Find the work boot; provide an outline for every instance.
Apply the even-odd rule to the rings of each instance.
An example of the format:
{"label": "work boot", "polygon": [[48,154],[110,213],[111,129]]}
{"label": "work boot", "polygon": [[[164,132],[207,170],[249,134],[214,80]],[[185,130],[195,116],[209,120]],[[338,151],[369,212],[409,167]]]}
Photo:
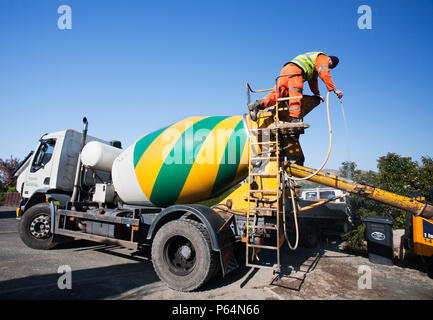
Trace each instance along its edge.
{"label": "work boot", "polygon": [[300,118],[298,118],[290,116],[289,118],[289,122],[291,123],[295,123],[302,122]]}
{"label": "work boot", "polygon": [[257,114],[258,110],[264,107],[264,103],[262,100],[258,100],[253,103],[248,105],[249,112],[251,120],[253,121],[257,121]]}

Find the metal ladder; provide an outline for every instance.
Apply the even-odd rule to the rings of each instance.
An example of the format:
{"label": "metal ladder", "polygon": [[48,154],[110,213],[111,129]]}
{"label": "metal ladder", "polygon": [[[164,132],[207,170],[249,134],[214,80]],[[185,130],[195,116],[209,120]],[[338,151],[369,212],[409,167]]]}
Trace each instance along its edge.
{"label": "metal ladder", "polygon": [[[283,173],[283,162],[280,156],[280,138],[278,106],[278,98],[273,115],[274,127],[274,134],[270,136],[269,141],[258,141],[258,138],[263,130],[269,130],[269,128],[251,128],[251,122],[249,122],[249,163],[248,168],[249,172],[248,179],[248,208],[246,218],[246,265],[250,267],[271,269],[275,272],[281,272],[280,249],[284,241],[281,235],[281,216],[285,214],[284,187],[284,183],[282,183]],[[253,262],[259,260],[256,250],[271,250],[276,252],[277,258],[277,263],[272,266]],[[262,238],[256,236],[257,230],[266,230],[276,232],[276,241],[275,245],[264,245],[260,243],[255,243],[254,240]],[[262,160],[276,161],[276,172],[267,172],[259,173],[253,172],[253,162]],[[269,211],[275,219],[275,223],[269,224],[257,225],[257,218],[264,214]],[[264,178],[276,178],[275,189],[260,189],[264,187],[260,180]],[[271,91],[272,89],[253,91],[247,82],[247,88],[248,104],[250,100],[249,92],[260,92]],[[255,152],[255,147],[259,145],[262,146],[260,155]],[[259,189],[252,189],[252,182],[256,182]],[[266,196],[272,196],[276,198],[271,201],[267,200]],[[253,133],[256,133],[257,141],[253,141]],[[267,147],[267,151],[263,151],[263,147]],[[260,199],[255,195],[261,194]],[[250,260],[250,252],[252,249],[252,254]],[[269,203],[269,207],[264,205]],[[263,154],[269,154],[264,157]],[[251,223],[252,217],[254,222]]]}

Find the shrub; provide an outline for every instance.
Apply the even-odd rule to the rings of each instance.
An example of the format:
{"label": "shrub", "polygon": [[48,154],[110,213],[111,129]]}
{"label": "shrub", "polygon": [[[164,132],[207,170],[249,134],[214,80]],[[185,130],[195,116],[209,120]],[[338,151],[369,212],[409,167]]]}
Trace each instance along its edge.
{"label": "shrub", "polygon": [[[347,177],[351,175],[352,180],[373,185],[381,189],[401,195],[410,197],[417,195],[428,197],[431,188],[433,184],[433,160],[429,157],[422,157],[420,165],[409,157],[402,157],[394,153],[389,153],[385,156],[381,157],[377,160],[378,164],[378,172],[369,171],[365,172],[356,169],[356,164],[353,162],[343,162],[340,170],[343,177]],[[368,199],[355,195],[351,195],[349,201],[349,205],[352,212],[362,218],[371,215],[391,217],[394,220],[393,229],[400,229],[405,227],[406,217],[406,212],[402,210]],[[365,225],[361,224],[351,231],[345,234],[343,237],[347,244],[347,249],[355,251],[364,251],[364,239]]]}

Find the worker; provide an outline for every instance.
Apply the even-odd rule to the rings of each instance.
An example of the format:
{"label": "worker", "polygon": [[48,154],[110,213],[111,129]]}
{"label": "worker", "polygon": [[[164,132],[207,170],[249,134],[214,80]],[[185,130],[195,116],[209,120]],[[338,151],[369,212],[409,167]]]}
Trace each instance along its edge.
{"label": "worker", "polygon": [[[304,81],[308,81],[310,88],[314,95],[318,95],[323,103],[325,99],[320,95],[317,77],[320,77],[324,82],[328,90],[334,92],[341,101],[344,93],[336,88],[329,73],[329,69],[335,68],[339,64],[339,59],[335,56],[328,56],[322,52],[309,52],[304,54],[299,55],[289,62],[284,65],[278,80],[278,87],[279,91],[278,98],[287,97],[296,97],[289,100],[289,122],[300,122],[301,110],[301,101],[303,94],[303,85]],[[250,116],[253,121],[257,121],[257,112],[275,104],[276,102],[276,94],[275,89],[266,96],[266,97],[248,105]]]}

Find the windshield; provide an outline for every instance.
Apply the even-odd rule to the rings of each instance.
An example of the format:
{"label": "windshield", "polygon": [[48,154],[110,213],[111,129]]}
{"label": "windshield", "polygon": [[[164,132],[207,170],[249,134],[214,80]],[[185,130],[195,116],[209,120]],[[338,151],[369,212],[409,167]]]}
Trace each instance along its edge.
{"label": "windshield", "polygon": [[31,172],[35,172],[40,169],[44,167],[51,159],[54,149],[56,141],[55,139],[49,139],[45,140],[41,140],[41,143],[34,158],[34,160],[31,168]]}
{"label": "windshield", "polygon": [[316,200],[317,198],[317,193],[315,192],[306,192],[305,197],[306,200]]}
{"label": "windshield", "polygon": [[324,192],[320,192],[320,199],[331,199],[335,197],[335,192],[333,191],[322,191]]}

